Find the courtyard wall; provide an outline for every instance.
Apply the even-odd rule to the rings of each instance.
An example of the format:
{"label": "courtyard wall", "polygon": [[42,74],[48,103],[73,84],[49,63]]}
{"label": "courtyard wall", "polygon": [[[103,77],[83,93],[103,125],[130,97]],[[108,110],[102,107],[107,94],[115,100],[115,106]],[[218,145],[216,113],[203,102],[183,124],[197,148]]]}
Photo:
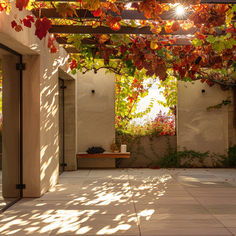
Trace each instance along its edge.
{"label": "courtyard wall", "polygon": [[[177,117],[177,144],[179,151],[184,148],[202,152],[210,151],[211,153],[222,154],[226,154],[228,147],[235,144],[235,129],[233,125],[233,104],[234,102],[232,89],[224,90],[218,85],[214,85],[213,87],[209,87],[206,83],[201,83],[199,80],[193,83],[187,82],[178,82],[178,94]],[[224,106],[224,105],[220,108],[206,109],[212,106],[222,103],[223,100],[230,100],[231,104]]]}
{"label": "courtyard wall", "polygon": [[[3,13],[0,14],[0,43],[14,50],[23,55],[23,62],[26,63],[26,69],[23,73],[23,137],[23,182],[26,186],[23,192],[24,197],[38,197],[44,193],[58,182],[59,159],[58,126],[59,121],[58,108],[58,69],[60,66],[66,72],[68,68],[68,56],[63,48],[59,48],[58,52],[52,54],[47,47],[47,37],[41,41],[34,35],[35,29],[33,25],[31,29],[24,27],[22,32],[16,32],[11,27],[11,22],[16,14],[19,19],[23,19],[28,14],[32,14],[24,10],[20,12],[15,8],[13,3],[13,8],[10,15]],[[7,186],[4,181],[7,181],[7,172],[11,172],[11,169],[5,169],[3,172],[3,185]],[[15,66],[9,65],[9,70],[15,70]],[[17,159],[10,164],[17,165]],[[6,186],[4,195],[7,196],[7,188]],[[4,162],[8,161],[6,156]]]}
{"label": "courtyard wall", "polygon": [[[112,142],[115,138],[115,75],[112,73],[105,73],[105,70],[99,70],[96,74],[92,71],[88,72],[84,74],[78,72],[77,85],[77,152],[85,152],[89,147],[98,146],[104,147],[105,151],[110,151],[110,146]],[[101,167],[115,167],[115,159],[104,159],[82,159],[78,160],[78,168]]]}

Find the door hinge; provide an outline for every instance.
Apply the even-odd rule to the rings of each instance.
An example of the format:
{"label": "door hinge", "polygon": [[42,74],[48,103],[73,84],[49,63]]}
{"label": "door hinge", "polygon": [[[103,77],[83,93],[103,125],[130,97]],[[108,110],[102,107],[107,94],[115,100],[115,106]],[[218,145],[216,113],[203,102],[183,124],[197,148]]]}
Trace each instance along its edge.
{"label": "door hinge", "polygon": [[16,70],[25,70],[26,68],[26,64],[24,63],[16,63]]}
{"label": "door hinge", "polygon": [[26,185],[24,184],[16,184],[16,189],[25,189],[26,187]]}
{"label": "door hinge", "polygon": [[60,166],[65,167],[67,166],[67,163],[61,163]]}

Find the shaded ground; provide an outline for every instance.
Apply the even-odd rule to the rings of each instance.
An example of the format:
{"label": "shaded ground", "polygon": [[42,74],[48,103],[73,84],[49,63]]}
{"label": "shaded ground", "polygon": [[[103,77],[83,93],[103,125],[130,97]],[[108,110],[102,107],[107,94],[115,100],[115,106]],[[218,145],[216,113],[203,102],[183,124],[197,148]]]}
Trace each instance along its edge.
{"label": "shaded ground", "polygon": [[37,199],[23,199],[4,213],[0,219],[0,235],[94,235],[159,236],[169,235],[174,236],[192,235],[199,236],[221,236],[236,235],[236,169],[184,169],[170,170],[162,169],[158,170],[148,169],[116,169],[112,170],[81,170],[74,172],[66,172],[61,175],[59,184],[52,191]]}

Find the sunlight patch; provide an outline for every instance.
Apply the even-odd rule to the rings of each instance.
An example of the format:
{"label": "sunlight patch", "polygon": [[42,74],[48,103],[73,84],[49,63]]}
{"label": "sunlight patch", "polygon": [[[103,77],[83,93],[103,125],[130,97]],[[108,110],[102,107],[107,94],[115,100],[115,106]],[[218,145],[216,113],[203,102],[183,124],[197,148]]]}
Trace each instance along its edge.
{"label": "sunlight patch", "polygon": [[120,230],[125,231],[123,230],[127,230],[131,228],[131,225],[127,224],[121,224],[123,225],[118,225],[118,226],[114,228],[110,228],[110,226],[105,226],[104,228],[97,232],[97,235],[109,234],[113,234],[119,231]]}
{"label": "sunlight patch", "polygon": [[92,228],[88,226],[86,226],[81,228],[75,233],[78,234],[84,234],[90,231]]}

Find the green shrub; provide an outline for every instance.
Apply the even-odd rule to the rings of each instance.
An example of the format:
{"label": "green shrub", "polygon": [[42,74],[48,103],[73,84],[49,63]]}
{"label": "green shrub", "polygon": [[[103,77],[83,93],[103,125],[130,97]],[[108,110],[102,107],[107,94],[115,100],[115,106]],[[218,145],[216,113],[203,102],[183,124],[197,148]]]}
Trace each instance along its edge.
{"label": "green shrub", "polygon": [[227,164],[226,162],[228,168],[229,167],[236,167],[236,145],[229,147],[228,149],[228,153]]}

